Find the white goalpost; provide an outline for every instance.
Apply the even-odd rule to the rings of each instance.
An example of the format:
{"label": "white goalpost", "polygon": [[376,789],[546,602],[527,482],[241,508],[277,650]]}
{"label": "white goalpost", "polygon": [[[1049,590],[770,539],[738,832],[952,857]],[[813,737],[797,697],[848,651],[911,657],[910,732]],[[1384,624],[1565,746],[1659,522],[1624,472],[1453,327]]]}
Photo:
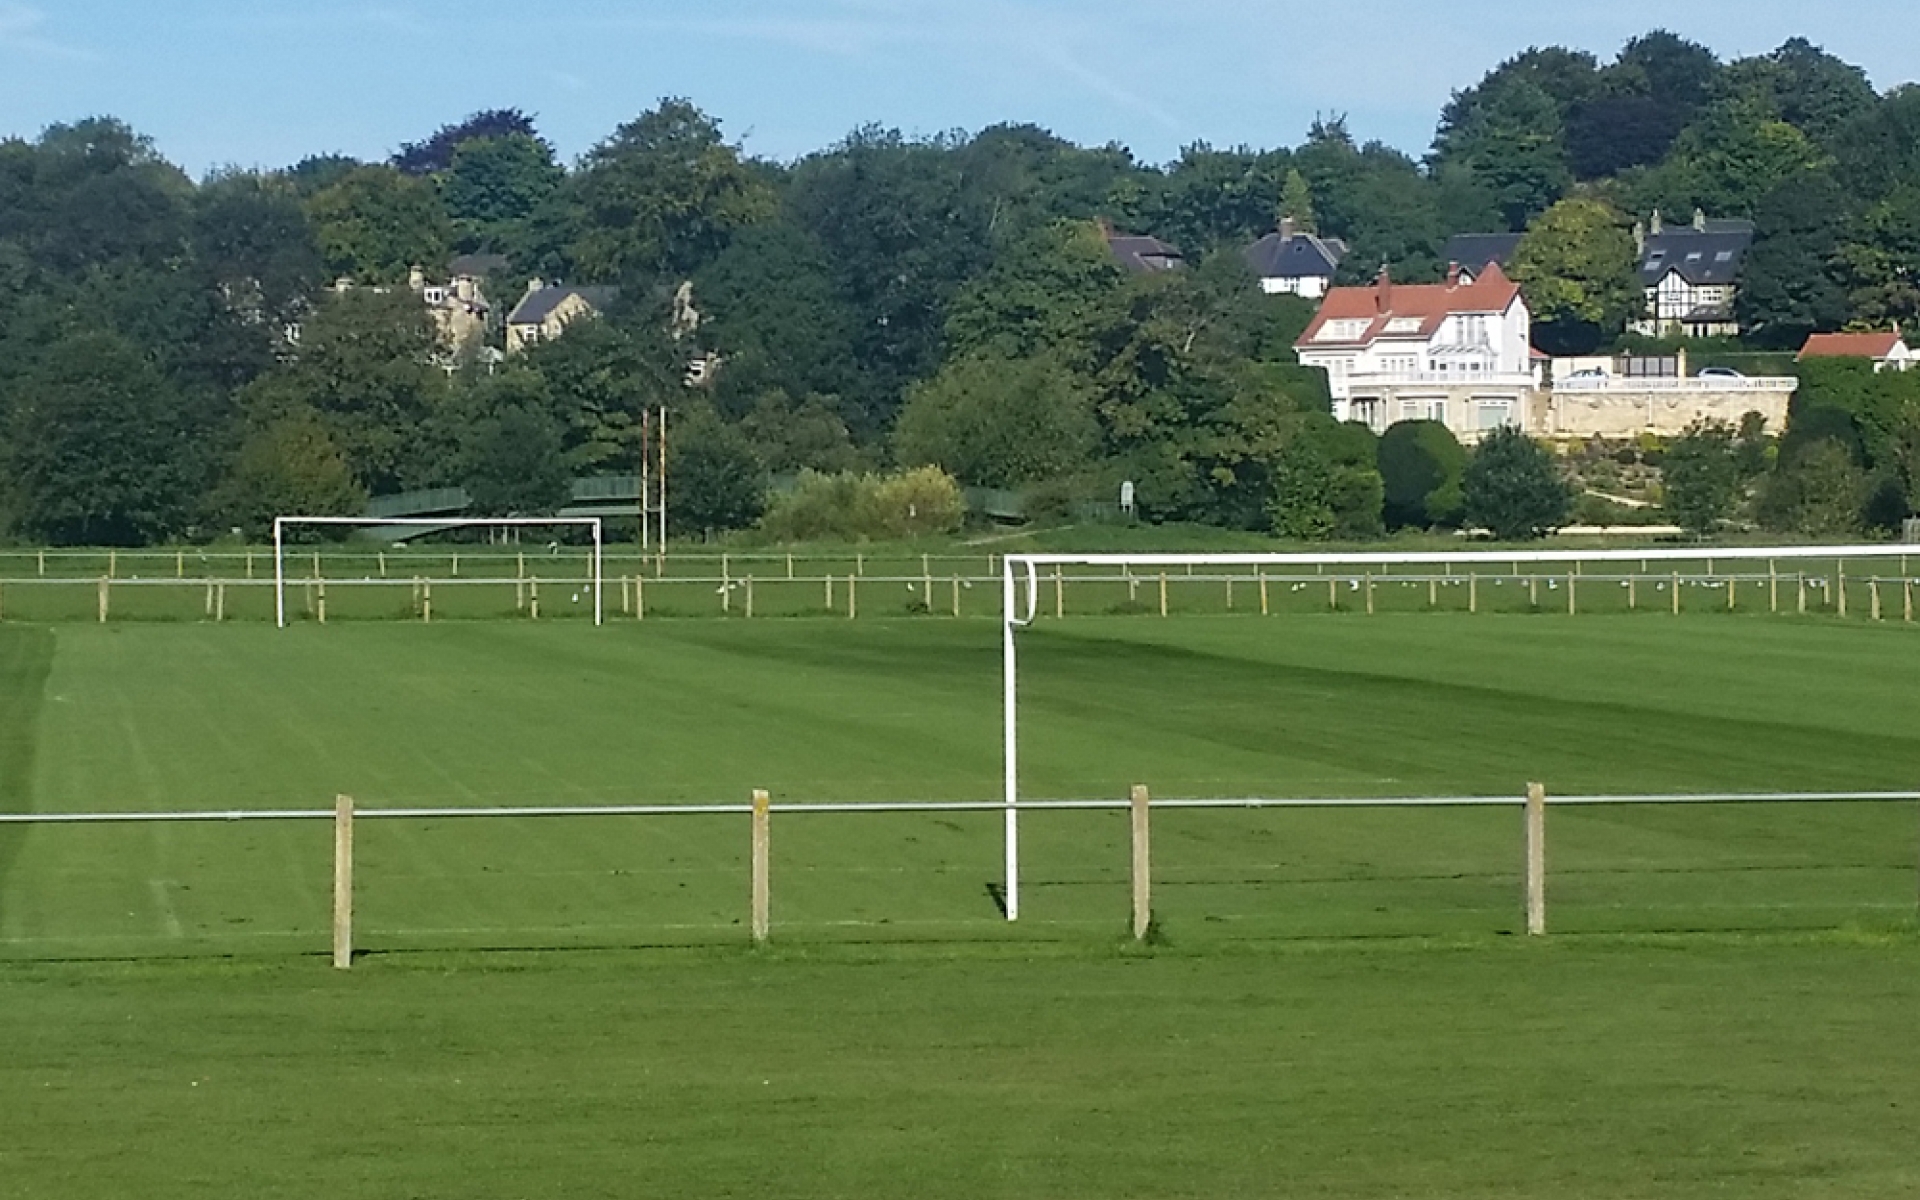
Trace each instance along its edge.
{"label": "white goalpost", "polygon": [[1158,570],[1212,567],[1260,572],[1270,568],[1321,570],[1337,568],[1511,566],[1556,564],[1568,567],[1601,564],[1802,562],[1905,558],[1920,554],[1920,547],[1895,544],[1840,546],[1650,548],[1625,550],[1566,550],[1242,553],[1238,554],[1071,554],[1057,553],[1007,554],[1002,561],[1004,896],[1006,920],[1019,918],[1019,753],[1017,632],[1039,619],[1042,568],[1058,572],[1071,568],[1111,569],[1123,573],[1139,567]]}
{"label": "white goalpost", "polygon": [[416,518],[391,518],[316,516],[282,516],[274,519],[273,530],[275,617],[278,628],[287,627],[285,552],[285,540],[288,529],[305,526],[378,528],[385,527],[428,529],[439,531],[461,528],[585,527],[590,530],[592,538],[590,587],[593,601],[593,620],[596,627],[604,624],[603,586],[604,582],[603,552],[604,548],[603,522],[601,517]]}

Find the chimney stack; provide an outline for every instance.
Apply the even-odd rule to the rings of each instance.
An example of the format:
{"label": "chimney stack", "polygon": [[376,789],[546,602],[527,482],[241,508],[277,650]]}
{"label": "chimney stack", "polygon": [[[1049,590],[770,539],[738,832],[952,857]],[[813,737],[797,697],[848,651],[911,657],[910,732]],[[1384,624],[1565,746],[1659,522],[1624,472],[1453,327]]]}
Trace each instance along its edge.
{"label": "chimney stack", "polygon": [[1449,288],[1459,287],[1462,271],[1460,262],[1450,260],[1446,273],[1446,283]]}
{"label": "chimney stack", "polygon": [[1295,235],[1296,224],[1294,218],[1286,215],[1279,223],[1279,232],[1282,242],[1292,240]]}
{"label": "chimney stack", "polygon": [[1378,310],[1383,313],[1391,311],[1391,304],[1393,288],[1388,265],[1383,263],[1378,274],[1375,286],[1376,303]]}

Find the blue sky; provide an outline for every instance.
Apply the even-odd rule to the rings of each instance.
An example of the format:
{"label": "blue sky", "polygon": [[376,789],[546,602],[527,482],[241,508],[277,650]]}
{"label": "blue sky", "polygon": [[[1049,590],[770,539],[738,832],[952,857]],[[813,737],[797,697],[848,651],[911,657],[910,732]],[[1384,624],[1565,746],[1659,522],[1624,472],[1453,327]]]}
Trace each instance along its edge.
{"label": "blue sky", "polygon": [[1806,0],[1381,0],[1343,7],[1281,0],[561,0],[551,6],[481,0],[0,0],[0,134],[33,135],[47,123],[112,113],[153,137],[167,156],[197,174],[219,165],[276,166],[325,150],[377,158],[479,108],[516,106],[530,112],[569,160],[665,94],[689,96],[754,153],[783,160],[831,144],[860,123],[877,122],[917,133],[1029,120],[1082,143],[1122,142],[1147,161],[1167,161],[1186,143],[1294,145],[1316,113],[1347,112],[1353,133],[1420,153],[1446,96],[1527,45],[1566,44],[1610,58],[1629,36],[1665,26],[1731,57],[1762,52],[1797,34],[1866,69],[1881,89],[1911,80],[1920,61],[1920,30],[1909,0],[1851,0],[1842,18]]}

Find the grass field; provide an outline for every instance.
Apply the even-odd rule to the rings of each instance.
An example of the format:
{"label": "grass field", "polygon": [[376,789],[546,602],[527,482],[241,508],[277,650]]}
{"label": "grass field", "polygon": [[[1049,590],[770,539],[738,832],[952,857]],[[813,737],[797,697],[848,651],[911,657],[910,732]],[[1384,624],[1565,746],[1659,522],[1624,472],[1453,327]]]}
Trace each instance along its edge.
{"label": "grass field", "polygon": [[[1116,814],[1028,814],[1023,825],[1027,891],[1017,927],[999,919],[996,816],[775,816],[774,947],[745,948],[746,830],[739,817],[369,822],[361,840],[361,964],[346,977],[325,970],[326,823],[0,828],[0,1196],[151,1195],[1697,1196],[1909,1196],[1920,1182],[1908,1145],[1919,1094],[1914,805],[1560,809],[1551,815],[1553,939],[1519,940],[1519,817],[1514,811],[1161,812],[1154,826],[1161,944],[1126,943],[1126,827]],[[924,620],[446,624],[0,626],[0,809],[44,811],[323,808],[342,790],[369,806],[741,801],[756,786],[785,801],[990,798],[998,794],[999,650],[991,622]],[[1137,781],[1161,796],[1515,794],[1529,778],[1568,792],[1911,788],[1920,778],[1920,735],[1911,718],[1920,631],[1856,620],[1383,614],[1073,618],[1023,634],[1024,791],[1031,796],[1122,796]]]}

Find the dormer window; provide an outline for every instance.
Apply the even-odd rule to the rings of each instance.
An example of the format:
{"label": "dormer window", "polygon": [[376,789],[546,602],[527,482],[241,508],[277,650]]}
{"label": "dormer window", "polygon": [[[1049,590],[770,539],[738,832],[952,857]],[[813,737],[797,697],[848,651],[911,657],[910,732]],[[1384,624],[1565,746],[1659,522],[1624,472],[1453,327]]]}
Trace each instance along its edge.
{"label": "dormer window", "polygon": [[1418,333],[1423,323],[1422,319],[1417,317],[1396,317],[1389,320],[1383,331],[1388,334],[1401,334]]}

